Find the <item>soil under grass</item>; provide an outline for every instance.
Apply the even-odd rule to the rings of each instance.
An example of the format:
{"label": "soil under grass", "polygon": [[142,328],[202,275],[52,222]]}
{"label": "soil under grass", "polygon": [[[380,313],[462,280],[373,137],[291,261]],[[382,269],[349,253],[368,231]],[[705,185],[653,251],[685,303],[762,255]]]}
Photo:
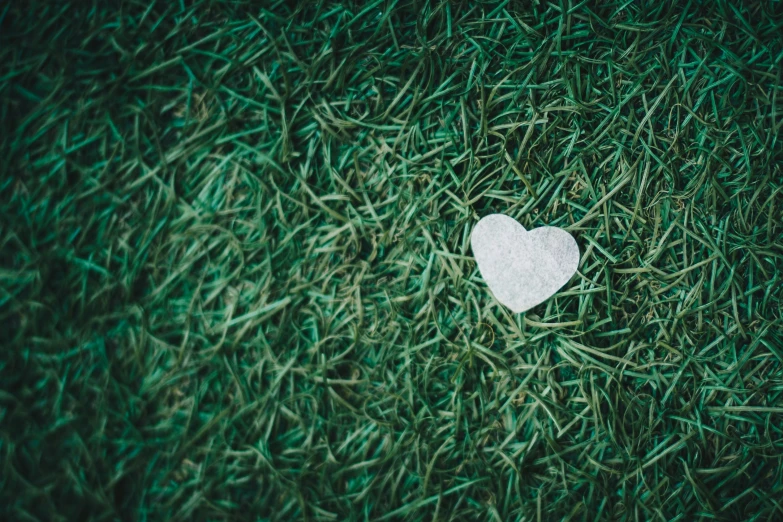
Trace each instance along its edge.
{"label": "soil under grass", "polygon": [[[332,1],[275,2],[134,0],[101,2],[26,0],[0,3],[0,518],[13,521],[426,520],[783,520],[783,286],[783,143],[783,3],[774,1]],[[469,247],[470,231],[480,217],[499,211],[528,227],[560,226],[576,236],[582,255],[577,275],[555,297],[521,315],[495,302],[478,272]]]}

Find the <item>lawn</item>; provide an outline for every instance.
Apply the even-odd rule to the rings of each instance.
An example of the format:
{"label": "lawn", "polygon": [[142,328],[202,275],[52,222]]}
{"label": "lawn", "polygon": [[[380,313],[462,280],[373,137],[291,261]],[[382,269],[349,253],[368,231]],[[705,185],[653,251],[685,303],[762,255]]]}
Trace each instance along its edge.
{"label": "lawn", "polygon": [[[0,518],[11,521],[336,521],[783,520],[783,140],[783,4],[777,1],[451,0],[294,1],[162,0],[60,1],[0,1]],[[563,227],[577,239],[581,256],[577,273],[553,298],[516,315],[495,300],[475,266],[470,233],[482,215],[506,213],[527,228]]]}

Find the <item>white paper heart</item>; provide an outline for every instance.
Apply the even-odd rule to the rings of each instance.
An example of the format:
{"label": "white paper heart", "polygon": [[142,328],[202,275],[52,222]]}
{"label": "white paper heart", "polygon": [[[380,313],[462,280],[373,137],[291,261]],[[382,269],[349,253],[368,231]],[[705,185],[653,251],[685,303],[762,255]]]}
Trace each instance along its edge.
{"label": "white paper heart", "polygon": [[525,311],[543,302],[569,281],[576,271],[580,256],[578,245],[573,237],[566,231],[556,227],[542,227],[528,231],[514,219],[502,214],[492,214],[482,218],[475,226],[471,235],[471,245],[480,272],[496,299],[516,313]]}

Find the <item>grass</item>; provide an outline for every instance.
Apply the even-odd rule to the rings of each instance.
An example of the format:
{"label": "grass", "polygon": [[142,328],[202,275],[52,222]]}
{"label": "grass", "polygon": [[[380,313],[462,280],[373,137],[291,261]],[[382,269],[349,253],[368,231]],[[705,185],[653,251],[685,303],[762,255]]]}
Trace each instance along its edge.
{"label": "grass", "polygon": [[[783,275],[782,6],[778,1],[425,1],[417,0],[250,2],[210,0],[87,2],[30,0],[0,4],[0,497],[4,520],[31,520],[282,520],[783,520],[783,325],[780,294]],[[554,224],[575,234],[582,254],[578,274],[554,298],[524,314],[513,314],[493,300],[473,261],[468,235],[480,216],[495,212],[510,214],[528,228]]]}

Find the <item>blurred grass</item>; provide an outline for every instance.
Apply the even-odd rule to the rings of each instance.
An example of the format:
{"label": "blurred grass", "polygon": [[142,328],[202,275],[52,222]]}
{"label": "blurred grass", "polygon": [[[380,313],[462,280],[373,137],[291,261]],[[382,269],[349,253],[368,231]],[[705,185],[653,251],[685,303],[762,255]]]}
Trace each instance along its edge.
{"label": "blurred grass", "polygon": [[[5,520],[783,520],[783,345],[780,283],[783,266],[781,61],[783,57],[783,9],[779,1],[460,1],[282,2],[180,1],[64,2],[0,2],[0,467],[0,510]],[[551,224],[571,230],[583,251],[579,272],[555,298],[519,316],[494,302],[471,260],[469,232],[481,215],[506,212],[528,228]]]}

